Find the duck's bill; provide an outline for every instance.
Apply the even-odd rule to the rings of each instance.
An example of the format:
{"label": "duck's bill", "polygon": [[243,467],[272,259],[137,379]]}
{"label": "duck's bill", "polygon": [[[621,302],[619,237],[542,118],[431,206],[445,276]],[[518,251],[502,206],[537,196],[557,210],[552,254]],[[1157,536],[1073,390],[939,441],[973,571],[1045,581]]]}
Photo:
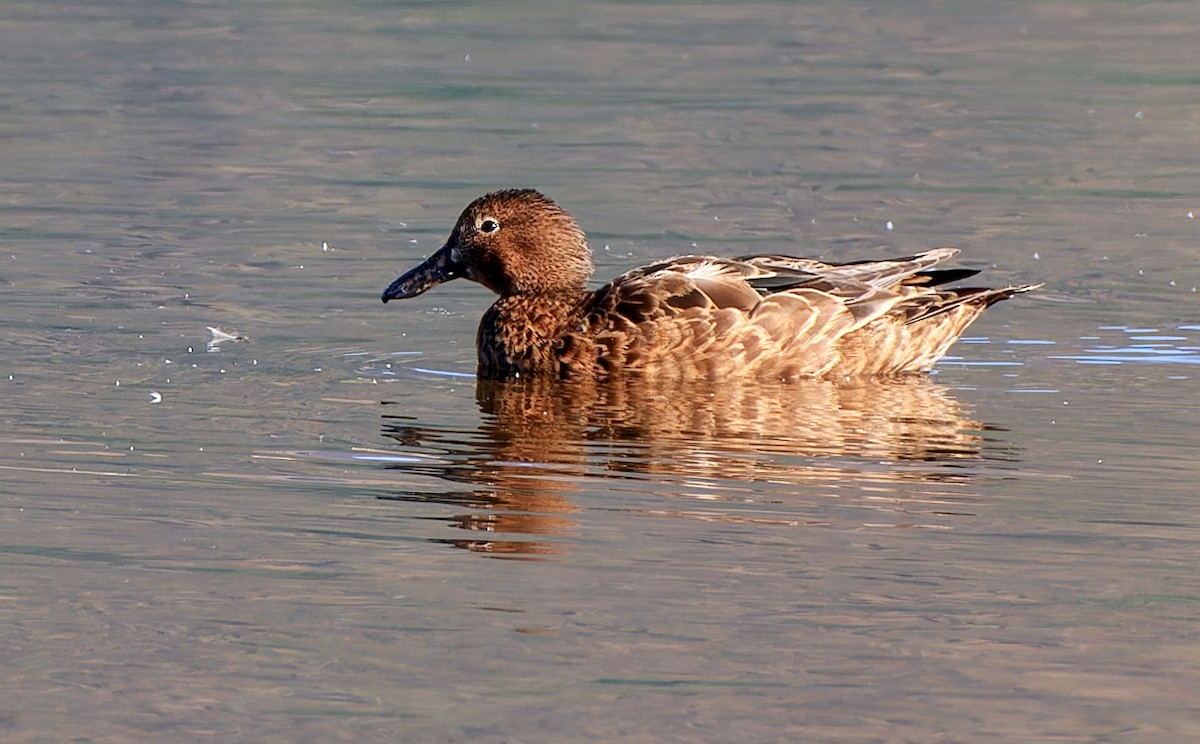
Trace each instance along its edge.
{"label": "duck's bill", "polygon": [[426,261],[399,277],[383,291],[381,299],[386,304],[389,300],[410,298],[421,294],[436,285],[462,276],[461,267],[451,258],[450,246],[445,246],[429,257]]}

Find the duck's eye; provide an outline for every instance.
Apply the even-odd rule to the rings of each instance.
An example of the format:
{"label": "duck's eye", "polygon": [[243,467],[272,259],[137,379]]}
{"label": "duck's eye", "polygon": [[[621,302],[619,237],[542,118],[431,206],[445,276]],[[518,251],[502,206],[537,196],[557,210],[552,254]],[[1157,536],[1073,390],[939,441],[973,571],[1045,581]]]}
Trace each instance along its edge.
{"label": "duck's eye", "polygon": [[482,233],[489,234],[494,233],[499,230],[500,226],[496,220],[489,218],[485,218],[480,223],[478,228]]}

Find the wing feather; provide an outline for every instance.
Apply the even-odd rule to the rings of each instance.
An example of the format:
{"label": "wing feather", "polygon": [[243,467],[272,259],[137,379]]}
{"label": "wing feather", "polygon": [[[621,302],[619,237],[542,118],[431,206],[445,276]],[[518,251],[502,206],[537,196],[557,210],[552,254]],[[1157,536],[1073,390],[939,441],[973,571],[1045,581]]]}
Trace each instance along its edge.
{"label": "wing feather", "polygon": [[1041,285],[1027,285],[997,289],[943,289],[939,285],[977,273],[968,269],[930,270],[933,265],[957,255],[956,248],[940,248],[899,259],[833,264],[782,255],[759,255],[736,258],[681,256],[630,271],[593,292],[571,343],[596,355],[598,365],[608,369],[672,368],[678,376],[800,376],[882,374],[928,369],[987,305]]}

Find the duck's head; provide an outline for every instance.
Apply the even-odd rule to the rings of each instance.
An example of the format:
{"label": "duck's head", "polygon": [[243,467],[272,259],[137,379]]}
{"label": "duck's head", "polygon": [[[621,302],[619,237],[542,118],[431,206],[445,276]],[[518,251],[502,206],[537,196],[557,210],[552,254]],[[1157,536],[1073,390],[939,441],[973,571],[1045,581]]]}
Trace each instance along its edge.
{"label": "duck's head", "polygon": [[532,189],[495,191],[476,199],[463,211],[444,246],[419,265],[396,279],[382,294],[383,302],[417,296],[437,284],[461,277],[477,282],[503,296],[518,294],[554,294],[564,292],[582,292],[593,269],[591,254],[584,234],[572,217],[550,199]]}

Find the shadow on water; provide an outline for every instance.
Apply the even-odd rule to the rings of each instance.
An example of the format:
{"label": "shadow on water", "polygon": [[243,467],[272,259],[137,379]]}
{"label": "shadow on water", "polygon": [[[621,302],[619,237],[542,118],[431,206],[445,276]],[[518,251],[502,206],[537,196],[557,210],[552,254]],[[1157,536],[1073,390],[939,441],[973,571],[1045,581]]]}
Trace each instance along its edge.
{"label": "shadow on water", "polygon": [[[382,435],[415,457],[390,462],[384,467],[431,477],[449,488],[398,490],[384,499],[448,504],[470,510],[451,519],[455,527],[488,536],[442,541],[471,551],[524,556],[563,553],[580,528],[577,516],[595,495],[604,508],[742,522],[828,523],[828,518],[799,519],[787,508],[766,514],[752,506],[858,493],[861,499],[940,504],[946,513],[963,494],[946,492],[967,483],[982,470],[981,462],[1010,460],[1013,456],[984,436],[989,427],[967,418],[948,388],[925,376],[885,381],[715,384],[704,382],[648,385],[639,381],[577,384],[538,380],[478,381],[475,396],[483,417],[477,431],[467,432],[427,426],[401,413],[386,413]],[[679,499],[704,504],[705,510],[678,507]],[[496,535],[535,536],[554,539],[494,539]]]}

